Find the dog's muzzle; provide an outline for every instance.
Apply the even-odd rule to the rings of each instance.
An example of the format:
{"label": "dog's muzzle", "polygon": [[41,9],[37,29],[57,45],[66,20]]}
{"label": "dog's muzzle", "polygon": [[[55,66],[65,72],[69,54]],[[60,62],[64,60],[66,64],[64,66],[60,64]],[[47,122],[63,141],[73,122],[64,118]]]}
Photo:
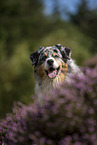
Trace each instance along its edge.
{"label": "dog's muzzle", "polygon": [[50,59],[50,58],[46,60],[45,67],[45,71],[49,78],[54,79],[56,77],[59,72],[60,69],[60,65],[59,67],[57,63],[54,59]]}

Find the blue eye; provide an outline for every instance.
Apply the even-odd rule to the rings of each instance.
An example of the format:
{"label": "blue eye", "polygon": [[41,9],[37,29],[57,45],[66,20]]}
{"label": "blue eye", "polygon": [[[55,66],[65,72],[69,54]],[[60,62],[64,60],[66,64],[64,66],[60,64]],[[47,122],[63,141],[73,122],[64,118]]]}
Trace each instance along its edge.
{"label": "blue eye", "polygon": [[42,59],[44,62],[45,60],[47,57],[48,56],[43,56]]}

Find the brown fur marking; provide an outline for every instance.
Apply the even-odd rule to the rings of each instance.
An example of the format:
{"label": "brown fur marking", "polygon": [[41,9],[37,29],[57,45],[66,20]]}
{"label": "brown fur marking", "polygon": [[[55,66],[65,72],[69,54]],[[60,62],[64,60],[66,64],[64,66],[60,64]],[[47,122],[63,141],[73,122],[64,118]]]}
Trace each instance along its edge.
{"label": "brown fur marking", "polygon": [[36,71],[37,69],[37,73],[41,78],[42,80],[46,79],[47,76],[45,71],[44,68],[44,62],[42,65],[38,66],[37,65]]}

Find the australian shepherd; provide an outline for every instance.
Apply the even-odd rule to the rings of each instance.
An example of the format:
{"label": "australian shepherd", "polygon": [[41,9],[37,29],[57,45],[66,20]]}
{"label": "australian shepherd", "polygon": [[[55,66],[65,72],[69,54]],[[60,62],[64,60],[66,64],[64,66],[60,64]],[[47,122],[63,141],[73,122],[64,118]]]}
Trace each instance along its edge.
{"label": "australian shepherd", "polygon": [[56,88],[60,88],[61,84],[64,82],[70,82],[70,76],[76,73],[80,73],[80,71],[79,67],[75,64],[74,60],[71,59],[71,52],[70,48],[64,47],[59,44],[56,44],[58,45],[47,47],[41,47],[35,52],[30,55],[30,59],[31,59],[34,70],[35,86],[35,93],[37,97],[41,97],[42,95],[46,93],[47,94],[52,91]]}

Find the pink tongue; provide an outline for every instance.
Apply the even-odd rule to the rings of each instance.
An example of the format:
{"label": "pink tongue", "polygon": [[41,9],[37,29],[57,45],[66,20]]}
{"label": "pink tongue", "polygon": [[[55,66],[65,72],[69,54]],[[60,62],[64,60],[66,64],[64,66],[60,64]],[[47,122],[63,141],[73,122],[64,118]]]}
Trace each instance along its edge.
{"label": "pink tongue", "polygon": [[55,71],[51,71],[53,72],[49,72],[48,75],[50,78],[54,78],[55,77],[57,72]]}

